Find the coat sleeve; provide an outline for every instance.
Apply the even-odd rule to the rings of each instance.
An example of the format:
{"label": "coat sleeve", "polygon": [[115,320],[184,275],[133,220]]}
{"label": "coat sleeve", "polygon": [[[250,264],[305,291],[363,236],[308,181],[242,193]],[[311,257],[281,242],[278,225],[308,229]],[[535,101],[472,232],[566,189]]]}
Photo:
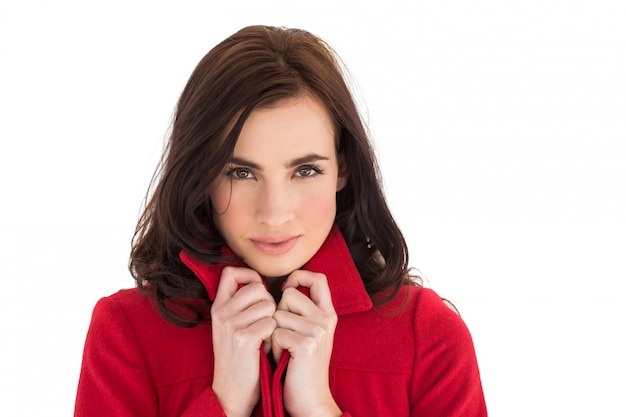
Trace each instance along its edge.
{"label": "coat sleeve", "polygon": [[421,289],[414,318],[414,333],[416,340],[416,353],[411,390],[411,416],[430,417],[487,417],[487,412],[473,342],[465,324],[457,313],[443,303],[439,296],[430,289]]}
{"label": "coat sleeve", "polygon": [[[143,416],[148,417],[164,416],[163,410],[159,410],[159,406],[156,392],[145,357],[142,352],[141,345],[134,329],[124,311],[111,297],[100,299],[94,309],[85,344],[75,406],[75,417],[96,417],[100,416],[133,417]],[[212,416],[225,416],[217,398],[209,387],[187,407],[181,417]]]}

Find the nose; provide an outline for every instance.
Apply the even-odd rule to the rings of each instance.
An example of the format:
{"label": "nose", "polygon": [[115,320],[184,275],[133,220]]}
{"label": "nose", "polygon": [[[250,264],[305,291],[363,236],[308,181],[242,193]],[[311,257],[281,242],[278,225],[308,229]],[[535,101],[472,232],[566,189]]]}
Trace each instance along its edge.
{"label": "nose", "polygon": [[294,196],[287,184],[279,181],[275,182],[266,182],[260,188],[257,196],[256,213],[257,221],[271,227],[280,227],[290,222],[294,216]]}

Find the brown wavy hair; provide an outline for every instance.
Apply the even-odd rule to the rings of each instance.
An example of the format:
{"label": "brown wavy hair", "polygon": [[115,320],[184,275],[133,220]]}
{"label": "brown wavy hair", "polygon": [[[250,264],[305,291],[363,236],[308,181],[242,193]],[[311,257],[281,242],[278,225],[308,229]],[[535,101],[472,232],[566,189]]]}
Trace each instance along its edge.
{"label": "brown wavy hair", "polygon": [[218,249],[226,243],[213,224],[213,213],[209,196],[212,184],[233,152],[239,134],[247,118],[255,109],[274,105],[282,100],[307,93],[313,95],[325,105],[335,124],[337,154],[344,154],[348,175],[348,183],[337,195],[336,222],[344,236],[367,291],[376,304],[383,304],[394,296],[403,284],[410,282],[407,266],[408,252],[404,238],[392,216],[383,195],[379,171],[372,147],[351,92],[345,80],[343,66],[331,47],[319,38],[304,30],[259,26],[251,26],[242,29],[220,43],[204,56],[191,75],[178,101],[169,139],[160,164],[153,178],[145,206],[134,235],[129,267],[139,289],[153,296],[161,313],[177,326],[189,327],[208,320],[207,310],[211,303],[202,284],[178,258],[181,250],[206,263],[224,262]]}

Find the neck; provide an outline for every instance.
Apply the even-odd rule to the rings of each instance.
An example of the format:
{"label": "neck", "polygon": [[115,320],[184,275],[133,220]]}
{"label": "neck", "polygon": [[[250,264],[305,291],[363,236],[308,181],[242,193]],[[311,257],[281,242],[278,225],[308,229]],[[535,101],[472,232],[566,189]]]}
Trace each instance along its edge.
{"label": "neck", "polygon": [[288,276],[282,276],[280,277],[269,277],[267,278],[269,286],[269,292],[272,295],[277,304],[280,301],[282,293],[281,289],[283,283],[284,283]]}

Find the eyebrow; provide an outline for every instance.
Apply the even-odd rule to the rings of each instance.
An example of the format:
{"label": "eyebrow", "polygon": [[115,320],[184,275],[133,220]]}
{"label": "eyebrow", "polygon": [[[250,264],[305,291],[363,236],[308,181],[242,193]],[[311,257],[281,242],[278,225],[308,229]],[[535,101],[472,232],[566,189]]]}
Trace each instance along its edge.
{"label": "eyebrow", "polygon": [[[289,161],[286,165],[287,168],[292,168],[304,164],[322,160],[326,161],[330,159],[327,157],[312,153]],[[262,167],[258,164],[254,162],[241,158],[237,157],[232,157],[229,161],[229,163],[239,165],[245,166],[250,168],[258,170],[262,170]]]}

